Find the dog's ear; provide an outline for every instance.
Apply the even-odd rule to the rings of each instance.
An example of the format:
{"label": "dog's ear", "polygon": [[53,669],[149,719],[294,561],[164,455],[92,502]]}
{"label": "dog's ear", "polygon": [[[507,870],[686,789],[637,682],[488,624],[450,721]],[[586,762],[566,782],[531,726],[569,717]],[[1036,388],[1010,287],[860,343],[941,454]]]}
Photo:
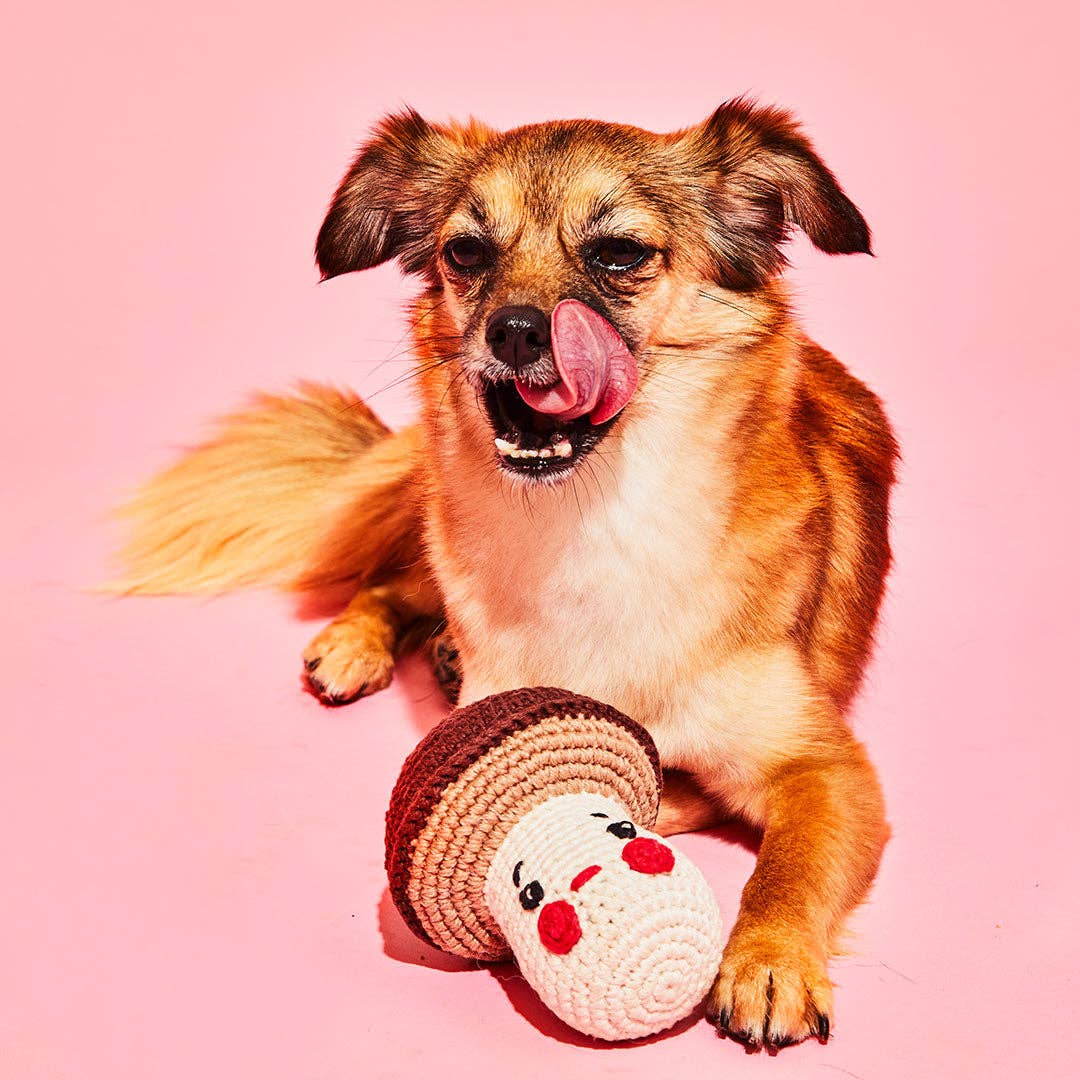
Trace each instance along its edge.
{"label": "dog's ear", "polygon": [[467,173],[468,163],[488,133],[478,125],[444,127],[429,123],[412,109],[386,117],[357,155],[338,187],[317,238],[315,256],[323,280],[353,271],[371,268],[397,256],[407,272],[420,272],[431,263],[437,229],[452,205]]}
{"label": "dog's ear", "polygon": [[743,97],[723,104],[702,126],[686,133],[696,167],[705,169],[713,176],[705,202],[709,244],[715,256],[720,282],[734,288],[754,288],[783,269],[787,262],[780,248],[791,227],[798,226],[820,250],[830,253],[871,253],[870,229],[857,207],[845,194],[790,114],[780,109],[757,106]]}

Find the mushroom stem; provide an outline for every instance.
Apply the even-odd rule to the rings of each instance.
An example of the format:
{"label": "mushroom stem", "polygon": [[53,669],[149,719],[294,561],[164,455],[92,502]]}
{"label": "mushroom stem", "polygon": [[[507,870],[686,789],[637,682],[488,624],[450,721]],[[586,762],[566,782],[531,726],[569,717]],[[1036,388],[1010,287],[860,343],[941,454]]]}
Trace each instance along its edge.
{"label": "mushroom stem", "polygon": [[698,869],[666,841],[630,820],[626,808],[608,796],[587,793],[557,795],[532,809],[509,831],[492,859],[485,885],[485,900],[527,981],[551,1010],[576,1029],[604,1040],[632,1039],[662,1031],[690,1014],[708,990],[719,965],[721,920],[713,894]]}

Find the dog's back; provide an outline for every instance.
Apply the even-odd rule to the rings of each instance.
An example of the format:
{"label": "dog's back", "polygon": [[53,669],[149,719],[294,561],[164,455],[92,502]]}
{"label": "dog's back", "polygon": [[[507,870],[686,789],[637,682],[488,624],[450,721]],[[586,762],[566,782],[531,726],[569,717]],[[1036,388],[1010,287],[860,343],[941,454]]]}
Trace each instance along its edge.
{"label": "dog's back", "polygon": [[806,643],[815,668],[839,705],[845,709],[858,688],[871,652],[872,639],[891,557],[888,533],[889,493],[894,480],[897,444],[879,399],[828,352],[810,342],[801,349],[805,375],[801,401],[794,414],[799,439],[806,448],[808,465],[821,482],[821,503],[811,527],[821,533],[820,588],[807,602],[798,629]]}

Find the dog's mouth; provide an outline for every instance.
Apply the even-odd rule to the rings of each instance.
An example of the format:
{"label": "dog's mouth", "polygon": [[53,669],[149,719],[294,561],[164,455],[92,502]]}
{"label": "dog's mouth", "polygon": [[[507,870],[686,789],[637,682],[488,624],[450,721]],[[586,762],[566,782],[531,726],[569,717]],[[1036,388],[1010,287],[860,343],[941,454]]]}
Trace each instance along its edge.
{"label": "dog's mouth", "polygon": [[493,435],[501,469],[514,476],[544,482],[556,482],[569,476],[584,457],[598,445],[614,424],[614,417],[594,425],[587,415],[567,421],[535,410],[525,403],[513,381],[489,382],[483,393],[482,400]]}
{"label": "dog's mouth", "polygon": [[482,396],[502,469],[512,475],[549,483],[566,477],[611,429],[612,423],[633,395],[638,379],[637,362],[618,330],[601,313],[572,297],[556,303],[550,318],[550,344],[555,378],[538,382],[528,376],[535,363],[516,366],[516,379],[489,379]]}

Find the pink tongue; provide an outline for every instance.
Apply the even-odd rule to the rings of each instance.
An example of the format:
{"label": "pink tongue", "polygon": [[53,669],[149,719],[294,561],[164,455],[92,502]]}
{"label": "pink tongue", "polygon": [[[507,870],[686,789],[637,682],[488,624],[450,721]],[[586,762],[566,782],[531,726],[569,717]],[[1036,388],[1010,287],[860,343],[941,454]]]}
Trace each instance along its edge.
{"label": "pink tongue", "polygon": [[626,405],[636,388],[638,373],[634,358],[618,333],[610,323],[586,305],[573,299],[564,299],[555,306],[551,316],[551,335],[553,354],[560,381],[546,388],[531,387],[519,381],[516,386],[520,396],[531,409],[554,416],[559,420],[571,420],[587,414],[592,424],[597,425],[613,417]]}

